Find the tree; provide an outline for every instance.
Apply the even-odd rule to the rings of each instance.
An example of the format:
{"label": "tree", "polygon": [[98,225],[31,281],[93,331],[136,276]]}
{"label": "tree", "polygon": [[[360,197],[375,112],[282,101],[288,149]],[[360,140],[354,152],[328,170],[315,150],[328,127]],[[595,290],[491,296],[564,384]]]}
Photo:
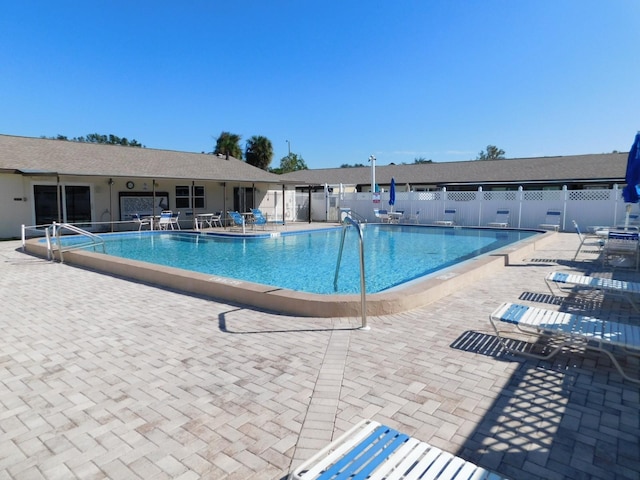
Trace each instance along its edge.
{"label": "tree", "polygon": [[134,139],[130,141],[125,137],[122,138],[112,134],[107,135],[94,133],[85,136],[75,137],[70,139],[66,136],[58,134],[56,137],[48,137],[54,139],[84,143],[107,144],[114,145],[118,145],[134,147],[145,147]]}
{"label": "tree", "polygon": [[477,160],[493,160],[504,159],[505,150],[499,149],[493,145],[488,145],[486,149],[486,154],[485,151],[481,151],[476,159]]}
{"label": "tree", "polygon": [[219,154],[223,155],[228,158],[230,156],[238,159],[242,159],[242,151],[240,144],[241,136],[233,133],[223,131],[217,139],[214,154]]}
{"label": "tree", "polygon": [[282,174],[300,170],[307,170],[308,168],[303,158],[294,153],[290,153],[286,156],[281,158],[280,165],[281,167],[269,170],[273,173]]}
{"label": "tree", "polygon": [[249,164],[267,171],[273,157],[273,149],[272,142],[267,138],[263,136],[252,136],[246,143],[245,155],[246,161]]}
{"label": "tree", "polygon": [[428,159],[428,160],[423,157],[415,158],[413,163],[416,164],[421,164],[432,163],[434,162],[430,159]]}
{"label": "tree", "polygon": [[360,163],[358,164],[352,164],[354,165],[346,164],[347,163],[340,165],[340,168],[350,168],[361,167],[365,167],[365,165]]}

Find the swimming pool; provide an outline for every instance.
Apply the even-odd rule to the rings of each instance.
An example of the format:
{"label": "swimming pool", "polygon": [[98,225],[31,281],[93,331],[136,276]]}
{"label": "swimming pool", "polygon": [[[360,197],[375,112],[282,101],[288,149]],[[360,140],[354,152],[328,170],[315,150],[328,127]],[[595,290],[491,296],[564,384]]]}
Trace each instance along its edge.
{"label": "swimming pool", "polygon": [[[337,261],[343,229],[337,228],[278,235],[242,238],[216,235],[197,235],[179,232],[148,232],[105,236],[107,254],[206,274],[259,283],[292,290],[320,294],[347,294],[360,292],[359,244],[357,232],[353,227],[348,227],[337,281],[334,285]],[[370,294],[381,292],[443,269],[452,265],[506,246],[536,234],[530,231],[474,229],[429,228],[420,226],[391,226],[371,224],[364,229],[366,293]]]}
{"label": "swimming pool", "polygon": [[[308,230],[309,226],[293,225],[285,232],[267,233],[260,238],[237,237],[233,238],[215,237],[193,232],[147,232],[104,234],[103,238],[119,242],[131,238],[137,239],[142,254],[155,256],[162,264],[150,263],[150,258],[134,259],[115,256],[115,243],[107,246],[108,255],[90,251],[76,250],[65,252],[64,259],[66,263],[186,293],[201,295],[236,304],[261,308],[287,314],[323,317],[358,316],[362,310],[360,290],[353,287],[354,280],[359,282],[358,243],[357,231],[351,227],[347,232],[342,263],[338,279],[339,293],[332,290],[342,228],[323,228],[319,232],[293,231],[297,228]],[[494,230],[479,228],[371,225],[365,227],[367,293],[366,306],[368,315],[381,315],[409,310],[429,303],[459,290],[511,262],[515,255],[520,260],[554,233],[536,231]],[[177,251],[195,251],[193,271],[176,267]],[[25,251],[46,257],[46,245],[40,238],[26,241]],[[259,277],[239,275],[245,254],[253,251],[246,262],[262,272]],[[440,256],[440,266],[418,265],[417,257]],[[298,290],[301,284],[309,285],[323,283],[324,294]],[[459,245],[470,240],[475,242],[471,251],[458,251]],[[166,250],[166,245],[173,245],[176,251]],[[315,240],[323,237],[323,244],[317,245]],[[64,237],[64,242],[73,241],[72,237]],[[296,284],[286,284],[292,277]]]}

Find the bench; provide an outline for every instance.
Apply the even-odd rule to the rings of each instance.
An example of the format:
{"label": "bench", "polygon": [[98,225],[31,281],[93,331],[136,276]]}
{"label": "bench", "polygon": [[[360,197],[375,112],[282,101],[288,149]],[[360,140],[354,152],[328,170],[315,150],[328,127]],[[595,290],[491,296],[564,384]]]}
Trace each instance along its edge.
{"label": "bench", "polygon": [[[627,354],[640,356],[640,326],[605,320],[571,313],[555,311],[511,303],[504,303],[490,315],[490,321],[503,348],[509,352],[541,360],[547,360],[566,347],[595,350],[608,356],[623,378],[635,383],[640,383],[640,378],[633,378],[625,372],[612,352],[611,347],[615,346],[623,348]],[[501,334],[497,327],[497,320],[513,324],[523,333],[546,336],[554,339],[553,347],[549,354],[536,354],[512,347],[511,344],[517,344]]]}
{"label": "bench", "polygon": [[424,479],[428,478],[446,480],[499,480],[503,478],[470,462],[434,447],[372,420],[363,420],[293,471],[289,476],[289,480],[340,480],[344,479],[355,480],[361,479],[378,480]]}

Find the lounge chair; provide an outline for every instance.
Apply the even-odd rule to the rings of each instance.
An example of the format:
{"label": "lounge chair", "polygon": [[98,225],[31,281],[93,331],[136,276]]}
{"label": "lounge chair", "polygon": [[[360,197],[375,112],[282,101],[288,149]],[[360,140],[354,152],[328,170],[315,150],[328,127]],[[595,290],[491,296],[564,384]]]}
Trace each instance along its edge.
{"label": "lounge chair", "polygon": [[171,210],[166,210],[161,212],[160,217],[158,221],[158,228],[161,230],[168,230],[169,228],[174,229],[174,225],[172,221],[173,214]]}
{"label": "lounge chair", "polygon": [[146,225],[150,228],[151,224],[151,219],[147,218],[141,218],[139,214],[138,215],[137,213],[132,215],[132,218],[135,223],[138,224],[138,231],[142,230],[142,227]]}
{"label": "lounge chair", "polygon": [[560,227],[561,215],[561,211],[557,210],[548,210],[545,219],[544,223],[539,224],[539,228],[547,230],[559,231]]}
{"label": "lounge chair", "polygon": [[239,227],[241,228],[243,233],[245,233],[245,220],[244,218],[239,212],[235,211],[227,211],[228,215],[231,221],[231,227]]}
{"label": "lounge chair", "polygon": [[509,226],[510,216],[510,210],[506,209],[498,209],[496,213],[496,217],[495,221],[487,223],[487,226],[501,228],[505,228]]}
{"label": "lounge chair", "polygon": [[293,471],[289,476],[289,480],[362,479],[410,479],[427,478],[443,480],[460,479],[485,479],[498,480],[502,477],[461,458],[441,450],[372,420],[363,420]]}
{"label": "lounge chair", "polygon": [[640,309],[636,301],[635,295],[640,295],[640,283],[598,277],[594,277],[575,274],[555,272],[551,272],[546,276],[545,281],[551,293],[555,296],[557,292],[566,293],[577,295],[590,294],[597,292],[623,297],[628,301],[636,311],[640,313]]}
{"label": "lounge chair", "polygon": [[609,231],[607,239],[604,245],[602,254],[603,266],[609,265],[612,266],[622,266],[626,260],[630,259],[637,272],[640,262],[640,250],[639,232],[635,231],[614,231]]}
{"label": "lounge chair", "polygon": [[264,230],[267,224],[267,219],[259,209],[251,209],[253,220],[252,224],[255,229],[255,226],[259,226]]}
{"label": "lounge chair", "polygon": [[442,225],[449,226],[454,225],[455,221],[456,209],[445,209],[444,212],[444,218],[435,222],[438,225]]}
{"label": "lounge chair", "polygon": [[[640,325],[634,325],[604,320],[593,317],[549,310],[511,303],[504,303],[490,315],[490,321],[503,348],[509,352],[540,360],[546,360],[552,357],[566,347],[574,348],[578,351],[589,349],[603,353],[608,356],[623,378],[635,383],[640,383],[640,378],[633,378],[624,371],[611,350],[612,346],[622,347],[628,355],[640,356]],[[548,354],[538,354],[512,347],[514,342],[499,331],[496,324],[498,320],[516,325],[519,331],[526,334],[547,337],[555,341],[549,346],[550,350]]]}
{"label": "lounge chair", "polygon": [[573,262],[577,259],[578,255],[583,248],[584,247],[597,247],[598,251],[602,250],[605,242],[603,238],[595,234],[586,234],[581,231],[576,221],[572,220],[573,223],[580,241],[579,245],[573,258]]}

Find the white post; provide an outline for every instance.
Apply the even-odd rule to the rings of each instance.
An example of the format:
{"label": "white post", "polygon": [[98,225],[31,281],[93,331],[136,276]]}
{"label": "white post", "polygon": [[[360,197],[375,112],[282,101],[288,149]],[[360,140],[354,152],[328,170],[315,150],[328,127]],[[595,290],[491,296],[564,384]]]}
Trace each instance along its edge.
{"label": "white post", "polygon": [[483,197],[482,192],[483,191],[482,186],[478,186],[479,204],[478,222],[478,226],[481,226],[482,224]]}
{"label": "white post", "polygon": [[519,203],[518,222],[518,228],[522,228],[521,227],[522,205],[524,196],[523,190],[523,186],[519,186],[518,188],[519,196],[518,194],[519,199]]}
{"label": "white post", "polygon": [[375,191],[376,180],[375,175],[375,164],[376,158],[374,155],[370,155],[369,160],[371,163],[371,189],[372,195]]}

